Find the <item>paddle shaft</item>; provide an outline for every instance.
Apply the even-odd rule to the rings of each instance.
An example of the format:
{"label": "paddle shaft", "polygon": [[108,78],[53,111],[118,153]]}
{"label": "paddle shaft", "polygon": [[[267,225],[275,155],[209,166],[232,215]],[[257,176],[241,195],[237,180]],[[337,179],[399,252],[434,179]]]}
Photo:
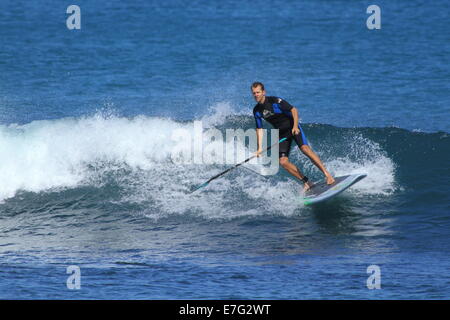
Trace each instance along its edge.
{"label": "paddle shaft", "polygon": [[[241,162],[232,167],[231,167],[224,171],[214,176],[208,180],[204,183],[200,185],[196,188],[193,190],[195,191],[205,186],[215,179],[238,167],[246,163],[257,156],[257,154],[256,154]],[[262,153],[269,150],[274,146],[282,142],[288,138],[282,138],[277,142],[263,150],[259,153]]]}

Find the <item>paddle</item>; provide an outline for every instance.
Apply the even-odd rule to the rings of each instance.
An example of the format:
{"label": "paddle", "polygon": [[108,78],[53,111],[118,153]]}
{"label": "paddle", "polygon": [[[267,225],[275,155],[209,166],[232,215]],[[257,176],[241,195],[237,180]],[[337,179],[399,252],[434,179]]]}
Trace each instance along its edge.
{"label": "paddle", "polygon": [[[224,171],[214,176],[205,182],[195,187],[191,192],[192,193],[206,186],[212,181],[217,178],[234,169],[246,163],[257,156],[258,155],[253,155],[247,159]],[[277,142],[265,149],[260,152],[262,153],[269,150],[274,146],[282,142],[288,138],[282,138]]]}

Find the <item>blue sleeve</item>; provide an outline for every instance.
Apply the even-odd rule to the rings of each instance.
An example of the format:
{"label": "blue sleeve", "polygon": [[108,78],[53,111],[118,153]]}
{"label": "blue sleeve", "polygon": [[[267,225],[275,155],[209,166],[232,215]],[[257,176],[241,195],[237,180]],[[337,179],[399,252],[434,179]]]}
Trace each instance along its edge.
{"label": "blue sleeve", "polygon": [[256,128],[262,128],[262,117],[260,113],[261,112],[254,111],[254,115],[255,119]]}

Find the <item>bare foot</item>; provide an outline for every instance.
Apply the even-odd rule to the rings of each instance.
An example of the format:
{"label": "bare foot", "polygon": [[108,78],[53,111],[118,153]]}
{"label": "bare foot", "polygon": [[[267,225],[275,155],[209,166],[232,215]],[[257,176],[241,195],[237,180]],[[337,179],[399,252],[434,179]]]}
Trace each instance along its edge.
{"label": "bare foot", "polygon": [[333,184],[335,181],[335,180],[331,175],[327,175],[326,178],[326,183],[329,185]]}
{"label": "bare foot", "polygon": [[310,190],[313,185],[313,183],[311,182],[306,182],[304,185],[303,192],[308,192],[306,191]]}

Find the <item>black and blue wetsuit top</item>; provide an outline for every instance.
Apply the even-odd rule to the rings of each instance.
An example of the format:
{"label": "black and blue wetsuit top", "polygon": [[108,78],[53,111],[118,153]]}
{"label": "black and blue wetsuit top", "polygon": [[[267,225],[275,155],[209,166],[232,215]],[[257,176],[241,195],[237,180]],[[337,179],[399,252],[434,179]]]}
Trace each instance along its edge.
{"label": "black and blue wetsuit top", "polygon": [[286,101],[280,98],[272,96],[266,96],[263,104],[259,103],[254,107],[253,112],[255,118],[256,124],[256,128],[262,128],[262,119],[267,120],[275,129],[279,129],[282,131],[292,129],[293,125],[293,118],[291,110],[294,107]]}

